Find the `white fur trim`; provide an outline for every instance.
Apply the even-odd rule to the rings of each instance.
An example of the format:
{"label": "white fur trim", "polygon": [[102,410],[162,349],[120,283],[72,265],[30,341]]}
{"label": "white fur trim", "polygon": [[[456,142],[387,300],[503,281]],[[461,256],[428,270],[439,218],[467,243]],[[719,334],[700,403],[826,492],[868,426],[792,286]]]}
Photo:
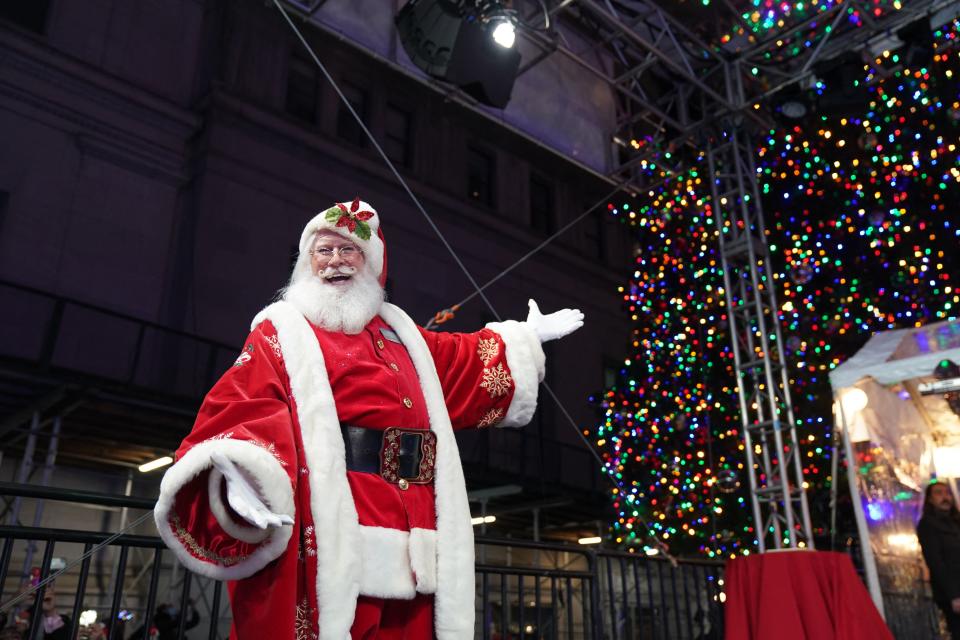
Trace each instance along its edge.
{"label": "white fur trim", "polygon": [[409,532],[383,527],[360,526],[360,535],[357,542],[362,560],[362,571],[360,583],[360,594],[372,597],[410,600],[416,596],[416,586],[411,568],[411,561],[409,549]]}
{"label": "white fur trim", "polygon": [[409,535],[409,549],[410,565],[413,571],[416,582],[416,589],[417,593],[429,594],[436,593],[437,587],[436,530],[417,528],[412,528]]}
{"label": "white fur trim", "polygon": [[426,404],[432,431],[437,435],[437,453],[435,484],[437,523],[436,531],[437,587],[435,598],[435,632],[438,640],[468,640],[473,638],[475,613],[475,578],[473,529],[462,468],[456,443],[433,358],[422,336],[413,321],[400,308],[386,302],[381,309],[381,317],[391,326],[407,349],[418,375]]}
{"label": "white fur trim", "polygon": [[241,541],[253,544],[260,543],[270,535],[270,529],[262,530],[254,526],[239,526],[229,514],[227,506],[223,503],[221,492],[221,486],[224,478],[222,473],[217,468],[213,467],[209,471],[208,494],[210,507],[217,521],[226,533]]}
{"label": "white fur trim", "polygon": [[[346,475],[344,446],[322,353],[314,331],[300,313],[288,303],[278,302],[263,310],[254,320],[253,327],[268,318],[276,327],[300,422],[311,492],[311,510],[317,530],[318,562],[317,587],[320,640],[342,640],[349,637],[363,571],[358,541],[361,530]],[[420,381],[433,433],[437,434],[436,493],[437,530],[434,542],[436,567],[435,630],[437,640],[472,640],[474,632],[474,553],[473,530],[461,464],[434,361],[421,334],[411,319],[395,305],[384,304],[380,315],[394,330],[408,351]],[[415,554],[426,559],[425,540],[420,540]]]}
{"label": "white fur trim", "polygon": [[276,328],[299,420],[311,494],[310,505],[317,534],[317,573],[316,584],[320,638],[324,640],[342,640],[349,637],[354,618],[357,597],[360,591],[361,560],[357,543],[360,529],[356,509],[346,475],[345,449],[323,355],[314,331],[304,317],[288,302],[276,302],[260,312],[254,321],[254,326],[268,318]]}
{"label": "white fur trim", "polygon": [[260,447],[242,440],[220,439],[200,443],[192,448],[166,472],[161,483],[160,494],[154,512],[158,531],[162,539],[186,568],[201,575],[219,580],[238,580],[254,574],[284,552],[291,536],[293,527],[289,525],[268,532],[269,538],[242,562],[229,566],[225,566],[197,558],[180,541],[171,523],[177,493],[197,476],[212,467],[211,455],[215,451],[224,455],[248,472],[267,506],[277,513],[294,516],[293,490],[287,473],[273,455]]}
{"label": "white fur trim", "polygon": [[[364,240],[352,233],[344,227],[337,227],[334,223],[327,221],[325,216],[328,209],[317,214],[306,225],[301,235],[299,246],[300,257],[307,256],[316,233],[322,230],[332,231],[356,244],[364,251],[364,258],[375,277],[379,279],[383,269],[384,244],[378,235],[380,221],[379,216],[374,208],[366,202],[360,201],[360,211],[373,211],[373,217],[366,221],[371,231],[371,236],[368,240]],[[349,201],[341,203],[349,209],[353,202]]]}
{"label": "white fur trim", "polygon": [[543,380],[545,372],[545,356],[539,339],[534,331],[524,322],[509,320],[502,322],[488,323],[486,327],[498,333],[505,343],[505,354],[508,366],[515,385],[514,395],[505,417],[497,426],[502,427],[517,427],[527,425],[532,418],[536,408],[539,383]]}

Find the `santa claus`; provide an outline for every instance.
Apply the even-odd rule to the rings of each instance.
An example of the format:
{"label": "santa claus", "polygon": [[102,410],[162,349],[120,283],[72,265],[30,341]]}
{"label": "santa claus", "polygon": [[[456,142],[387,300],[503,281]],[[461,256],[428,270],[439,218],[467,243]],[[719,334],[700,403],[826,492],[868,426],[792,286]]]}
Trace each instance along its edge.
{"label": "santa claus", "polygon": [[343,640],[349,638],[469,639],[474,633],[474,549],[471,519],[454,429],[522,426],[531,419],[544,369],[542,342],[564,336],[582,326],[584,316],[576,309],[542,315],[531,299],[528,320],[493,323],[473,334],[431,332],[418,327],[401,309],[384,301],[385,251],[378,213],[368,204],[357,199],[324,210],[307,224],[300,239],[298,260],[280,300],[257,314],[240,356],[206,396],[193,429],[176,452],[176,461],[164,477],[154,516],[161,536],[186,567],[202,575],[228,581],[234,618],[231,637]]}

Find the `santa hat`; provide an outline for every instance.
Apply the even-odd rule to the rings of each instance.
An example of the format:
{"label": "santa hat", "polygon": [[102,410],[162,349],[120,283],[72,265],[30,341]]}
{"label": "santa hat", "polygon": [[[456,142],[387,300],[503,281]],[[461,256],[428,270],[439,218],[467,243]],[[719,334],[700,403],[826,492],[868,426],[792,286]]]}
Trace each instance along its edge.
{"label": "santa hat", "polygon": [[356,244],[364,253],[365,260],[375,277],[383,284],[385,279],[385,248],[378,214],[372,206],[356,197],[352,202],[341,202],[321,212],[308,222],[302,233],[299,245],[300,261],[309,264],[308,256],[317,233],[321,231],[332,231]]}

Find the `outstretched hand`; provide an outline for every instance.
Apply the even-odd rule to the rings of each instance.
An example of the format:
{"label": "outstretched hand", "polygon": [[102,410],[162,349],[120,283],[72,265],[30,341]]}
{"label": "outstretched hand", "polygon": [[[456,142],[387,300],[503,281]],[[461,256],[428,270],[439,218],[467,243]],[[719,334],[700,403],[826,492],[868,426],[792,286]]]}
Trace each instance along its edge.
{"label": "outstretched hand", "polygon": [[227,496],[230,507],[241,517],[252,525],[264,530],[269,527],[278,528],[284,525],[291,525],[295,522],[290,515],[273,513],[262,500],[255,489],[232,460],[217,451],[211,454],[212,463],[223,475],[227,484]]}
{"label": "outstretched hand", "polygon": [[529,309],[527,323],[536,333],[542,343],[551,340],[562,338],[583,326],[584,320],[584,314],[578,309],[564,309],[545,315],[541,314],[537,303],[531,298],[528,303]]}

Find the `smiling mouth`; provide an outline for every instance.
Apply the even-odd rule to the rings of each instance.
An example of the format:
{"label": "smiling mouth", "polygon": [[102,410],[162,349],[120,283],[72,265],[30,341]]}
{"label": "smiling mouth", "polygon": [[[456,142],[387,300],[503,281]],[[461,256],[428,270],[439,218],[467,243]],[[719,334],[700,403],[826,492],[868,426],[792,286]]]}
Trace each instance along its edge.
{"label": "smiling mouth", "polygon": [[351,279],[351,275],[337,274],[332,276],[325,278],[326,282],[333,284],[337,284],[345,282]]}

